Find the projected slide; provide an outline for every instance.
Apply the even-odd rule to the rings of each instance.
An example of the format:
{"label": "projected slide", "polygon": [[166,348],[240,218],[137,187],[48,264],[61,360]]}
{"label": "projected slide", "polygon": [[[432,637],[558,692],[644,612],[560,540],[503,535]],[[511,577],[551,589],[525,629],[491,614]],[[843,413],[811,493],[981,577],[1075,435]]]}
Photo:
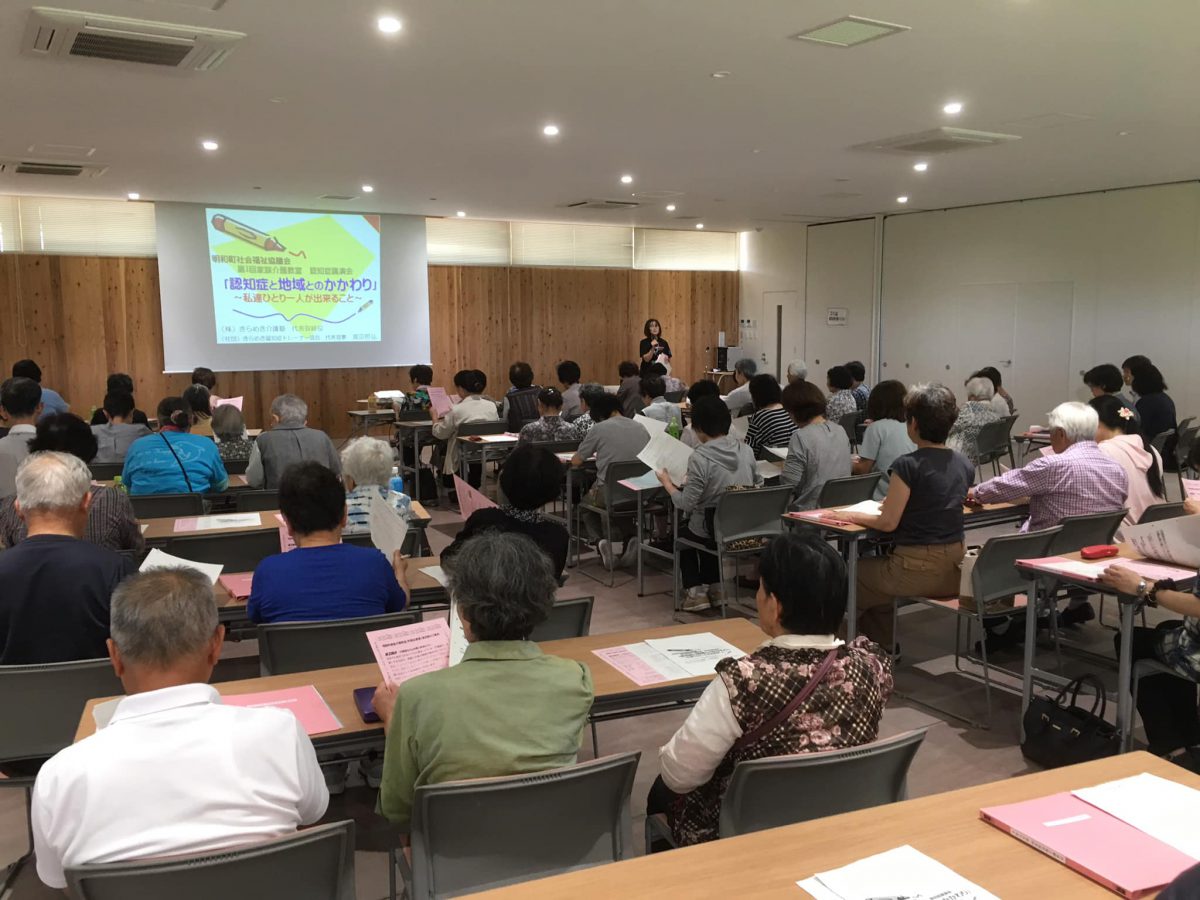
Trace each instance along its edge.
{"label": "projected slide", "polygon": [[381,340],[380,267],[380,221],[379,216],[208,208],[206,214],[217,344],[256,344],[316,342],[377,342]]}

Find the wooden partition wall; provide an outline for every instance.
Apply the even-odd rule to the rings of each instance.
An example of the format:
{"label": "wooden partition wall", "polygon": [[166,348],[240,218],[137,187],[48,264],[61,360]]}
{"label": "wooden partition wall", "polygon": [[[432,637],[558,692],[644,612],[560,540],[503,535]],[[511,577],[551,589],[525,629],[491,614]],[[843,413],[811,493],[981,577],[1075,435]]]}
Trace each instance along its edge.
{"label": "wooden partition wall", "polygon": [[[740,284],[736,272],[645,271],[614,269],[429,266],[431,349],[436,383],[448,386],[458,368],[481,368],[489,377],[489,393],[499,397],[507,388],[507,366],[518,358],[530,362],[540,384],[555,384],[554,365],[564,358],[580,362],[585,379],[614,384],[619,361],[635,358],[645,318],[658,317],[673,349],[676,374],[685,381],[697,378],[706,365],[706,346],[715,346],[718,331],[736,334]],[[0,371],[6,376],[14,360],[31,356],[43,367],[43,383],[60,391],[82,416],[102,401],[106,374],[117,370],[133,375],[138,406],[151,414],[161,397],[181,391],[191,379],[181,374],[164,374],[157,260],[153,259],[0,254]],[[310,424],[338,436],[348,433],[347,411],[371,390],[408,387],[403,368],[348,368],[328,370],[287,370],[218,373],[218,394],[245,397],[245,414],[250,427],[261,426],[273,396],[292,391],[309,402]]]}

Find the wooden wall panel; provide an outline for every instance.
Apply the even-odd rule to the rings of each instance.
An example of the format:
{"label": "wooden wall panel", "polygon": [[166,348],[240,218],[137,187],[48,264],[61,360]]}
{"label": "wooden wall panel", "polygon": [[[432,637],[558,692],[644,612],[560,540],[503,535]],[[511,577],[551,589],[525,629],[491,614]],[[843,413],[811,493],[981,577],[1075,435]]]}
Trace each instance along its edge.
{"label": "wooden wall panel", "polygon": [[[507,388],[507,367],[519,358],[531,363],[540,384],[556,384],[555,365],[568,357],[580,363],[585,379],[614,384],[619,361],[635,358],[643,321],[652,315],[660,319],[675,354],[675,373],[686,382],[698,377],[705,364],[704,346],[715,346],[717,330],[736,333],[739,279],[736,272],[651,272],[615,269],[429,266],[431,353],[437,381],[449,387],[453,372],[465,367],[480,368],[488,375],[490,395],[501,396]],[[32,356],[42,367],[46,384],[63,392],[76,412],[85,416],[102,401],[106,373],[121,370],[133,375],[139,406],[152,414],[160,398],[181,392],[190,379],[180,374],[164,374],[157,260],[6,254],[0,256],[0,374],[6,375],[14,360]],[[345,369],[218,373],[218,392],[224,396],[244,396],[247,421],[253,428],[265,423],[273,397],[287,390],[305,398],[310,405],[310,424],[342,437],[349,429],[345,413],[371,390],[409,386],[405,368],[349,368]]]}

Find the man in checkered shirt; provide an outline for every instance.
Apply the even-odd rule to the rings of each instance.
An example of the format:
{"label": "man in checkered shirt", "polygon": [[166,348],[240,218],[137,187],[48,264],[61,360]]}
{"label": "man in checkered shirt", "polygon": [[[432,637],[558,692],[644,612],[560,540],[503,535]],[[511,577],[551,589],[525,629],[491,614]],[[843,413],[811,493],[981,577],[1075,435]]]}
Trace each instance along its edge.
{"label": "man in checkered shirt", "polygon": [[1052,453],[1040,457],[1019,468],[987,481],[970,491],[967,497],[983,503],[1012,502],[1024,498],[1029,498],[1030,516],[1022,530],[1038,530],[1056,526],[1066,517],[1121,510],[1125,507],[1128,489],[1127,475],[1121,465],[1101,452],[1095,440],[1098,420],[1096,411],[1084,403],[1069,402],[1058,405],[1048,416]]}

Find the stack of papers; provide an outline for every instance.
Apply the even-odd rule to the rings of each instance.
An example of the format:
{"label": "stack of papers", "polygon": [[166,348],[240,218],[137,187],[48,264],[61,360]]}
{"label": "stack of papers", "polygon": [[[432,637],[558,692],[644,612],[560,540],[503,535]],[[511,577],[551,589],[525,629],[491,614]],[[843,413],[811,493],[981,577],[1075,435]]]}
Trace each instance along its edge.
{"label": "stack of papers", "polygon": [[315,687],[307,686],[246,694],[222,696],[222,703],[229,706],[252,707],[274,707],[287,710],[294,715],[309,736],[341,730],[342,725]]}
{"label": "stack of papers", "polygon": [[214,585],[224,569],[221,564],[212,564],[196,562],[167,554],[156,548],[150,551],[139,568],[140,573],[156,569],[184,567],[194,569],[203,573]]}
{"label": "stack of papers", "polygon": [[857,513],[871,515],[880,515],[882,505],[880,501],[870,500],[866,500],[852,505],[836,508],[838,512],[842,512]]}
{"label": "stack of papers", "polygon": [[841,868],[821,873],[796,883],[817,900],[947,900],[999,900],[994,895],[969,881],[942,864],[907,844],[889,851],[868,857]]}
{"label": "stack of papers", "polygon": [[1145,557],[1194,568],[1200,567],[1200,516],[1189,515],[1151,523],[1122,528],[1122,538]]}
{"label": "stack of papers", "polygon": [[667,435],[665,431],[655,434],[638,455],[637,458],[655,472],[666,470],[675,485],[681,485],[685,479],[692,449],[678,440]]}
{"label": "stack of papers", "polygon": [[1195,860],[1200,860],[1200,791],[1149,773],[1142,774],[1071,792],[1077,797]]}
{"label": "stack of papers", "polygon": [[259,527],[261,523],[260,513],[252,512],[181,518],[176,519],[173,529],[176,533],[209,530]]}
{"label": "stack of papers", "polygon": [[1111,566],[1118,565],[1131,569],[1150,581],[1166,579],[1180,580],[1189,579],[1195,575],[1194,571],[1138,560],[1130,560],[1117,557],[1096,561],[1069,560],[1063,557],[1048,557],[1036,559],[1020,560],[1025,565],[1054,574],[1060,574],[1090,581],[1099,581],[1100,576]]}
{"label": "stack of papers", "polygon": [[739,649],[711,633],[705,632],[660,639],[652,639],[643,642],[593,651],[599,657],[640,686],[714,674],[717,663],[726,658],[740,658],[746,655]]}
{"label": "stack of papers", "polygon": [[405,395],[402,390],[381,390],[372,392],[377,399],[388,400],[394,400],[403,399]]}

